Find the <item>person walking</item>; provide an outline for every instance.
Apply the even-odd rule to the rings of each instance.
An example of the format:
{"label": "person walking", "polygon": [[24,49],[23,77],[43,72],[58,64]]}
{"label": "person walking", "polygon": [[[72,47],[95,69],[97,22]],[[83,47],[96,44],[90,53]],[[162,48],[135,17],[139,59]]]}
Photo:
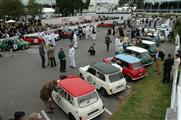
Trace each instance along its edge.
{"label": "person walking", "polygon": [[94,56],[96,52],[95,49],[94,45],[95,47],[95,43],[93,43],[92,46],[91,45],[88,51],[92,57],[93,56]]}
{"label": "person walking", "polygon": [[8,48],[10,52],[10,54],[9,52],[10,56],[13,56],[13,47],[16,46],[18,45],[15,45],[13,46],[13,42],[10,38],[8,41]]}
{"label": "person walking", "polygon": [[76,33],[74,31],[73,40],[73,45],[75,46],[73,46],[75,49],[78,48],[78,42]]}
{"label": "person walking", "polygon": [[42,68],[46,68],[45,63],[45,55],[44,44],[42,42],[39,46],[39,53],[41,58],[42,64]]}
{"label": "person walking", "polygon": [[53,113],[52,99],[51,96],[53,90],[56,89],[57,81],[56,80],[52,80],[47,82],[42,86],[42,88],[40,90],[40,99],[44,102],[46,110],[45,108],[45,111],[48,113]]}
{"label": "person walking", "polygon": [[92,40],[95,41],[96,39],[96,30],[94,26],[92,28]]}
{"label": "person walking", "polygon": [[109,35],[107,34],[105,38],[106,48],[107,46],[107,53],[109,51],[109,47],[111,42],[112,42]]}
{"label": "person walking", "polygon": [[75,69],[76,66],[75,61],[75,50],[73,46],[71,45],[69,45],[69,51],[68,55],[69,53],[70,66],[71,68]]}
{"label": "person walking", "polygon": [[54,48],[52,44],[50,44],[50,47],[48,53],[49,58],[51,66],[52,67],[56,67],[55,54],[55,46]]}
{"label": "person walking", "polygon": [[164,68],[163,72],[164,70],[163,79],[163,83],[167,82],[168,84],[170,80],[170,75],[172,68],[173,62],[175,61],[171,58],[171,54],[168,54],[168,58],[165,60],[163,66],[164,64]]}
{"label": "person walking", "polygon": [[60,48],[60,50],[58,54],[58,57],[60,61],[60,72],[66,72],[66,60],[65,56],[66,58],[63,48]]}
{"label": "person walking", "polygon": [[160,50],[158,47],[157,50],[155,57],[155,72],[158,72],[156,73],[161,74],[160,65],[161,67],[161,60],[164,60],[164,53],[161,51]]}
{"label": "person walking", "polygon": [[175,54],[175,55],[174,63],[172,68],[173,70],[173,74],[179,66],[181,61],[180,58],[179,54]]}

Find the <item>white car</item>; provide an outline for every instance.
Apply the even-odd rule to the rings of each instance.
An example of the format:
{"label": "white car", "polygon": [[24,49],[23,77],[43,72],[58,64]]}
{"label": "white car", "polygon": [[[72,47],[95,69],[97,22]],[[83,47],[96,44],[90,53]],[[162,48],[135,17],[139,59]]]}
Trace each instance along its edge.
{"label": "white car", "polygon": [[90,120],[96,117],[102,113],[104,112],[104,108],[103,103],[99,96],[98,95],[95,87],[87,82],[83,80],[79,77],[77,77],[71,76],[73,77],[68,77],[62,80],[58,80],[57,83],[57,89],[52,91],[52,97],[55,102],[68,116],[70,120]]}
{"label": "white car", "polygon": [[160,41],[164,42],[165,41],[166,41],[165,35],[159,30],[152,29],[148,29],[148,31],[147,36],[150,37],[157,38],[159,35]]}
{"label": "white car", "polygon": [[100,90],[101,95],[105,96],[114,94],[126,89],[126,81],[119,69],[110,64],[109,64],[102,62],[97,62],[97,63],[85,66],[86,67],[80,67],[79,70],[80,76],[83,80],[84,79],[93,85],[98,89]]}

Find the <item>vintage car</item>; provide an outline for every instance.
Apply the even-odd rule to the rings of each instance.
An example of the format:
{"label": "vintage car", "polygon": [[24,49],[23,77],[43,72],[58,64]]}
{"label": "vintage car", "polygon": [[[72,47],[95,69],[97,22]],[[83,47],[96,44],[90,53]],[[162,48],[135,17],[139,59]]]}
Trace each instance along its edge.
{"label": "vintage car", "polygon": [[128,46],[130,47],[126,47],[126,49],[125,49],[123,53],[123,51],[117,52],[117,54],[122,53],[128,54],[136,57],[140,59],[141,60],[141,64],[144,66],[148,66],[152,64],[153,63],[153,59],[151,57],[148,52],[149,51],[145,49],[140,47],[134,46]]}
{"label": "vintage car", "polygon": [[148,50],[149,53],[152,57],[155,56],[156,52],[156,43],[151,41],[143,40],[142,41],[142,45],[139,47],[141,47]]}
{"label": "vintage car", "polygon": [[112,27],[114,25],[111,23],[106,23],[102,22],[99,24],[97,24],[97,27]]}
{"label": "vintage car", "polygon": [[116,56],[103,59],[104,62],[109,63],[115,63],[121,67],[122,67],[122,73],[124,77],[125,77],[127,81],[136,80],[140,79],[146,76],[147,75],[147,71],[146,70],[141,64],[140,60],[137,58],[133,56],[126,54],[118,54],[120,55],[116,55]]}
{"label": "vintage car", "polygon": [[40,38],[38,33],[34,33],[36,34],[30,34],[24,35],[20,38],[23,39],[25,41],[29,42],[31,44],[40,44],[45,41],[44,40],[41,36]]}
{"label": "vintage car", "polygon": [[80,77],[83,79],[84,79],[93,85],[99,90],[100,90],[101,95],[104,96],[111,95],[119,92],[126,89],[126,81],[119,69],[109,64],[102,62],[98,62],[96,63],[82,67],[79,68]]}
{"label": "vintage car", "polygon": [[104,112],[104,108],[103,103],[99,96],[98,95],[95,87],[87,82],[83,80],[79,77],[75,76],[70,76],[66,78],[65,78],[62,80],[58,80],[57,83],[57,87],[52,93],[52,97],[55,102],[68,116],[70,120],[90,120],[98,116],[99,115]]}
{"label": "vintage car", "polygon": [[159,35],[159,37],[161,42],[167,41],[166,40],[165,35],[159,30],[152,29],[148,29],[148,31],[147,36],[150,37],[154,38],[158,38]]}
{"label": "vintage car", "polygon": [[21,49],[23,50],[29,48],[29,43],[20,39],[19,40],[19,36],[15,36],[15,37],[6,38],[2,40],[1,39],[0,46],[0,51],[4,51],[9,50],[8,43],[9,40],[12,40],[13,42],[13,51],[15,51]]}

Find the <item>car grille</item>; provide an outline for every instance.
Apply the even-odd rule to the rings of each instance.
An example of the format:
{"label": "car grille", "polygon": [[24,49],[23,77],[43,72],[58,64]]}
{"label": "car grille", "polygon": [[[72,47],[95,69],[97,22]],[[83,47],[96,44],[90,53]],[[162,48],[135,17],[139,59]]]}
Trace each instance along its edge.
{"label": "car grille", "polygon": [[93,114],[99,110],[97,109],[93,111],[89,113],[88,112],[88,116],[92,115]]}

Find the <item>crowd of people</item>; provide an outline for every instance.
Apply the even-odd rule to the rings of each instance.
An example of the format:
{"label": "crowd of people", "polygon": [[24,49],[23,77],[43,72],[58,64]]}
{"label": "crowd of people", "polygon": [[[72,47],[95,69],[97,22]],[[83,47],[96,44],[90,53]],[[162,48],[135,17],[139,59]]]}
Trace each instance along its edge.
{"label": "crowd of people", "polygon": [[[138,38],[145,36],[145,28],[150,28],[152,23],[154,28],[157,27],[155,26],[162,23],[166,20],[161,19],[161,23],[159,18],[154,18],[152,19],[146,19],[144,22],[144,18],[138,25],[134,24],[131,24],[131,23],[130,19],[126,21],[123,25],[118,25],[117,21],[113,21],[113,26],[112,28],[108,28],[105,37],[104,42],[106,45],[106,51],[109,52],[109,46],[113,43],[112,40],[112,36],[116,36],[115,42],[114,43],[115,47],[115,51],[124,51],[125,48],[129,45],[139,46],[142,44],[142,40]],[[96,45],[96,33],[97,33],[95,25],[86,25],[84,26],[79,26],[77,30],[73,30],[71,36],[69,37],[70,41],[68,54],[69,62],[69,67],[73,69],[75,69],[77,65],[75,59],[76,49],[78,49],[78,41],[80,41],[84,39],[90,39],[93,41],[91,45],[88,49],[88,53],[92,56],[96,55],[95,43]],[[47,66],[56,67],[57,63],[55,59],[55,51],[56,45],[54,32],[50,33],[46,33],[41,30],[39,33],[40,36],[44,38],[44,42],[40,45],[39,46],[39,53],[41,58],[42,64],[42,68],[46,68]],[[170,82],[171,71],[174,71],[179,67],[180,63],[180,56],[176,53],[174,59],[170,53],[168,54],[168,58],[164,60],[164,58],[165,54],[161,51],[159,47],[161,43],[157,44],[157,49],[155,57],[154,55],[155,63],[155,70],[159,75],[161,72],[161,65],[163,60],[163,66],[163,82]],[[48,113],[53,113],[53,108],[52,104],[51,93],[53,89],[56,89],[56,82],[54,79],[53,81],[49,81],[43,85],[40,91],[40,99],[44,102],[47,114]],[[59,71],[63,73],[66,72],[66,68],[67,64],[66,55],[63,48],[59,48],[58,57],[60,63],[60,67]],[[22,112],[16,112],[13,119],[11,120],[22,120],[26,113]],[[29,116],[29,120],[37,120],[41,117],[39,113],[33,113]],[[139,26],[145,26],[142,30]],[[47,59],[48,64],[46,65],[45,59],[46,60]],[[169,37],[166,34],[165,37]],[[61,31],[58,32],[61,33]]]}

